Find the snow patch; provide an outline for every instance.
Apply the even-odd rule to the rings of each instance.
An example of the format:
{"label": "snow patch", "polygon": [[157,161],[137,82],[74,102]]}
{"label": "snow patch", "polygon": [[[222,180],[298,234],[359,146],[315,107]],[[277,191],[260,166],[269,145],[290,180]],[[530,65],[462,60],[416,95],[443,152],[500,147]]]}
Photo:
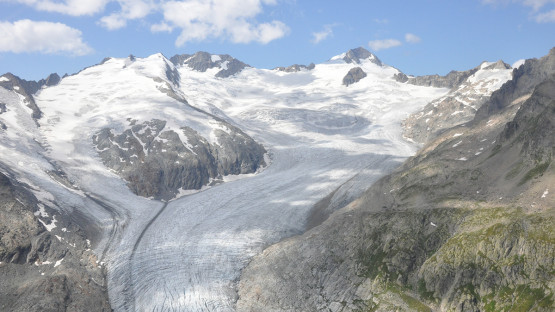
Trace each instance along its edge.
{"label": "snow patch", "polygon": [[57,227],[55,224],[57,222],[56,217],[57,216],[53,216],[53,218],[50,224],[46,224],[45,222],[40,219],[38,219],[43,225],[46,229],[46,230],[50,232],[53,229]]}
{"label": "snow patch", "polygon": [[218,55],[211,55],[211,60],[212,62],[216,62],[221,60],[221,57]]}
{"label": "snow patch", "polygon": [[542,198],[547,198],[545,197],[549,194],[549,190],[547,188],[543,193],[541,197]]}
{"label": "snow patch", "polygon": [[62,261],[66,258],[63,258],[57,261],[56,262],[54,265],[54,267],[56,267],[60,265],[61,265]]}
{"label": "snow patch", "polygon": [[462,157],[458,159],[455,160],[463,161],[467,161],[467,158],[466,157]]}
{"label": "snow patch", "polygon": [[513,63],[511,67],[514,69],[516,69],[523,65],[524,64],[526,60],[525,59],[521,59],[519,60],[518,60],[514,63]]}
{"label": "snow patch", "polygon": [[224,61],[223,63],[222,61],[220,68],[223,70],[227,70],[228,68],[229,61]]}
{"label": "snow patch", "polygon": [[452,136],[455,137],[457,137],[462,135],[465,133],[456,133]]}
{"label": "snow patch", "polygon": [[0,82],[4,82],[11,81],[9,79],[3,76],[1,77],[0,78]]}
{"label": "snow patch", "polygon": [[455,148],[460,145],[463,141],[460,141],[458,142],[451,147]]}
{"label": "snow patch", "polygon": [[48,218],[49,216],[45,209],[44,205],[40,203],[37,204],[37,205],[39,208],[40,209],[33,214],[38,217],[39,216],[44,218]]}

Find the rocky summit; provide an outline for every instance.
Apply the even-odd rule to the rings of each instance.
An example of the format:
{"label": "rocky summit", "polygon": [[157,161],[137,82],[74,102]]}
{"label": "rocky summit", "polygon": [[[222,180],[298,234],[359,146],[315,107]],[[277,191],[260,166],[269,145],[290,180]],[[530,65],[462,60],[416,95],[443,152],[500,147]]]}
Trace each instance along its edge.
{"label": "rocky summit", "polygon": [[257,69],[228,55],[200,52],[167,58],[160,53],[145,57],[108,58],[73,75],[52,75],[37,82],[24,80],[9,72],[0,78],[0,311],[554,311],[555,260],[555,168],[555,48],[539,59],[530,59],[513,69],[502,61],[484,62],[467,71],[452,71],[446,75],[410,76],[384,63],[364,48],[355,48],[319,64]]}

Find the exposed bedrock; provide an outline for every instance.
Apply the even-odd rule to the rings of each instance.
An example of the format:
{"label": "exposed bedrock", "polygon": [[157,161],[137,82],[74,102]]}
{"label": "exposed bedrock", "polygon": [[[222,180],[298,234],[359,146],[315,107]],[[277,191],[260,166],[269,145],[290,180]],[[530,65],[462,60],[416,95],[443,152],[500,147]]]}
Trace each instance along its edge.
{"label": "exposed bedrock", "polygon": [[214,129],[212,133],[215,138],[212,143],[190,127],[181,127],[179,134],[173,130],[164,130],[167,122],[160,120],[154,119],[147,122],[139,123],[130,119],[129,128],[120,133],[116,133],[113,129],[105,128],[93,136],[93,142],[105,165],[120,174],[128,183],[130,188],[137,194],[142,196],[168,200],[178,195],[181,190],[197,190],[212,183],[217,183],[224,175],[252,173],[265,166],[264,156],[266,149],[237,128],[222,122],[219,129]]}

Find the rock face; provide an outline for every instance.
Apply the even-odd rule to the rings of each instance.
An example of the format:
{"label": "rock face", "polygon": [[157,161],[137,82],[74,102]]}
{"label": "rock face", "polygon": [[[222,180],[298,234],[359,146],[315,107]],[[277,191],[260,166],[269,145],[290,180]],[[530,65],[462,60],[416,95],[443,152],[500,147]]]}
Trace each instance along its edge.
{"label": "rock face", "polygon": [[399,82],[404,83],[408,81],[409,79],[409,77],[405,74],[401,72],[397,73],[393,76],[394,80],[398,81]]}
{"label": "rock face", "polygon": [[315,65],[316,64],[312,63],[308,65],[309,66],[296,64],[286,67],[278,67],[274,69],[277,70],[286,72],[290,73],[291,72],[298,72],[302,70],[310,70],[314,69]]}
{"label": "rock face", "polygon": [[485,105],[480,108],[476,114],[476,119],[482,119],[513,104],[514,101],[522,101],[522,99],[530,94],[534,87],[555,73],[555,48],[551,48],[549,54],[539,59],[529,59],[521,66],[513,71],[513,79],[503,86],[499,91],[492,95],[491,100]]}
{"label": "rock face", "polygon": [[475,68],[467,71],[450,71],[447,75],[443,76],[437,75],[429,75],[407,78],[406,75],[401,75],[393,77],[398,81],[421,86],[427,86],[445,88],[453,88],[457,86],[462,82],[475,73],[479,68]]}
{"label": "rock face", "polygon": [[348,86],[357,82],[366,77],[367,75],[360,67],[356,67],[349,70],[349,71],[345,76],[343,79],[343,85]]}
{"label": "rock face", "polygon": [[0,77],[0,86],[8,90],[12,90],[18,93],[24,97],[26,104],[32,111],[32,119],[38,119],[42,117],[42,113],[36,104],[32,95],[38,91],[42,86],[48,83],[53,84],[57,84],[61,78],[56,74],[52,74],[45,80],[40,80],[38,83],[34,81],[27,81],[16,76],[10,73],[6,73]]}
{"label": "rock face", "polygon": [[216,77],[225,78],[237,74],[245,68],[250,66],[228,55],[212,55],[206,52],[198,52],[193,55],[188,55],[186,54],[173,56],[170,60],[175,66],[182,66],[186,65],[192,69],[197,71],[204,72],[209,69],[214,68],[221,68],[216,74]]}
{"label": "rock face", "polygon": [[[0,173],[0,310],[5,311],[111,311],[108,299],[104,269],[96,263],[96,258],[90,249],[90,243],[86,240],[82,231],[74,224],[58,216],[49,216],[54,211],[40,203],[21,185],[14,185],[6,175]],[[62,228],[66,231],[55,231]]]}
{"label": "rock face", "polygon": [[117,172],[128,182],[131,189],[137,194],[142,196],[168,200],[179,194],[180,190],[197,190],[205,186],[220,182],[224,175],[252,173],[265,166],[264,157],[266,151],[263,146],[257,143],[239,129],[222,121],[214,121],[217,128],[214,132],[217,144],[212,144],[190,127],[183,126],[180,133],[170,130],[164,130],[166,122],[162,120],[154,119],[148,122],[139,123],[135,120],[129,120],[129,128],[118,134],[112,129],[104,128],[93,136],[92,140],[105,165]]}
{"label": "rock face", "polygon": [[476,114],[476,112],[489,98],[492,92],[500,88],[502,84],[511,79],[512,75],[512,68],[501,61],[494,63],[483,62],[480,66],[476,67],[474,73],[456,86],[445,96],[438,99],[428,104],[421,110],[409,116],[404,122],[404,136],[420,143],[425,143],[447,129],[452,127],[472,120]]}
{"label": "rock face", "polygon": [[[555,232],[553,228],[555,208],[555,198],[549,188],[555,184],[555,171],[553,167],[555,104],[555,76],[550,76],[527,93],[533,93],[526,101],[505,103],[486,117],[445,131],[391,175],[379,181],[360,198],[301,236],[292,238],[272,246],[256,257],[242,273],[237,307],[238,311],[315,311],[319,310],[342,311],[368,310],[375,311],[472,311],[527,310],[550,311],[554,309]],[[490,106],[506,89],[496,91],[484,106]],[[533,70],[519,79],[535,80]]]}
{"label": "rock face", "polygon": [[384,65],[382,63],[377,57],[367,50],[361,47],[358,48],[349,50],[342,59],[347,63],[360,64],[362,59],[363,60],[369,60],[373,63],[379,66],[380,66]]}

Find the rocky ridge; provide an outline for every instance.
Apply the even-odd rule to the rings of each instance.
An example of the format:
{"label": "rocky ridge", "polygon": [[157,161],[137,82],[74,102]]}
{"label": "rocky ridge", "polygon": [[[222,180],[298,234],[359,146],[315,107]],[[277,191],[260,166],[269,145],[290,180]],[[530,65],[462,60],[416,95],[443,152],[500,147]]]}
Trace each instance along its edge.
{"label": "rocky ridge", "polygon": [[12,90],[21,95],[25,100],[26,104],[32,111],[32,115],[33,119],[37,119],[41,118],[42,114],[40,110],[37,106],[33,97],[31,96],[34,94],[44,86],[51,86],[55,85],[59,83],[61,79],[56,73],[49,75],[46,79],[42,79],[38,82],[34,81],[28,81],[20,78],[10,73],[6,73],[0,77],[0,86],[8,90]]}
{"label": "rocky ridge", "polygon": [[412,84],[422,86],[428,86],[442,88],[453,88],[457,86],[462,82],[475,73],[479,68],[475,68],[470,70],[464,71],[450,71],[447,75],[443,76],[437,75],[439,74],[413,77],[410,77],[405,74],[401,72],[397,73],[393,78],[399,82]]}
{"label": "rocky ridge", "polygon": [[465,80],[459,82],[450,91],[447,95],[431,102],[418,112],[411,114],[404,122],[404,133],[405,137],[420,143],[423,143],[434,138],[439,134],[449,128],[469,121],[473,119],[477,111],[489,98],[492,92],[500,88],[502,84],[511,79],[512,73],[512,68],[508,65],[501,61],[494,63],[485,62],[471,71],[473,74],[465,78]]}
{"label": "rocky ridge", "polygon": [[286,67],[277,67],[273,69],[276,70],[277,70],[289,73],[294,72],[298,72],[302,70],[310,70],[314,69],[315,65],[316,64],[312,63],[307,66],[308,65],[302,65],[296,64]]}
{"label": "rocky ridge", "polygon": [[186,65],[192,69],[197,71],[204,72],[209,69],[214,68],[221,68],[215,75],[216,77],[225,78],[232,76],[240,72],[245,68],[250,66],[226,54],[224,55],[213,55],[206,52],[198,52],[193,55],[184,54],[171,57],[170,60],[175,66],[182,66]]}
{"label": "rocky ridge", "polygon": [[[465,124],[446,130],[391,175],[380,180],[361,197],[332,215],[329,219],[300,236],[289,239],[272,246],[256,257],[242,273],[237,311],[317,311],[392,311],[478,311],[523,310],[550,311],[555,308],[553,297],[555,286],[552,273],[555,268],[555,234],[553,230],[555,199],[551,194],[550,186],[555,185],[555,172],[552,161],[555,143],[553,137],[555,114],[555,78],[553,74],[528,90],[529,98],[501,102],[500,107]],[[527,69],[493,94],[483,107],[493,106],[502,94],[519,93],[513,86],[524,85],[517,80],[537,81],[537,61],[531,60]]]}

